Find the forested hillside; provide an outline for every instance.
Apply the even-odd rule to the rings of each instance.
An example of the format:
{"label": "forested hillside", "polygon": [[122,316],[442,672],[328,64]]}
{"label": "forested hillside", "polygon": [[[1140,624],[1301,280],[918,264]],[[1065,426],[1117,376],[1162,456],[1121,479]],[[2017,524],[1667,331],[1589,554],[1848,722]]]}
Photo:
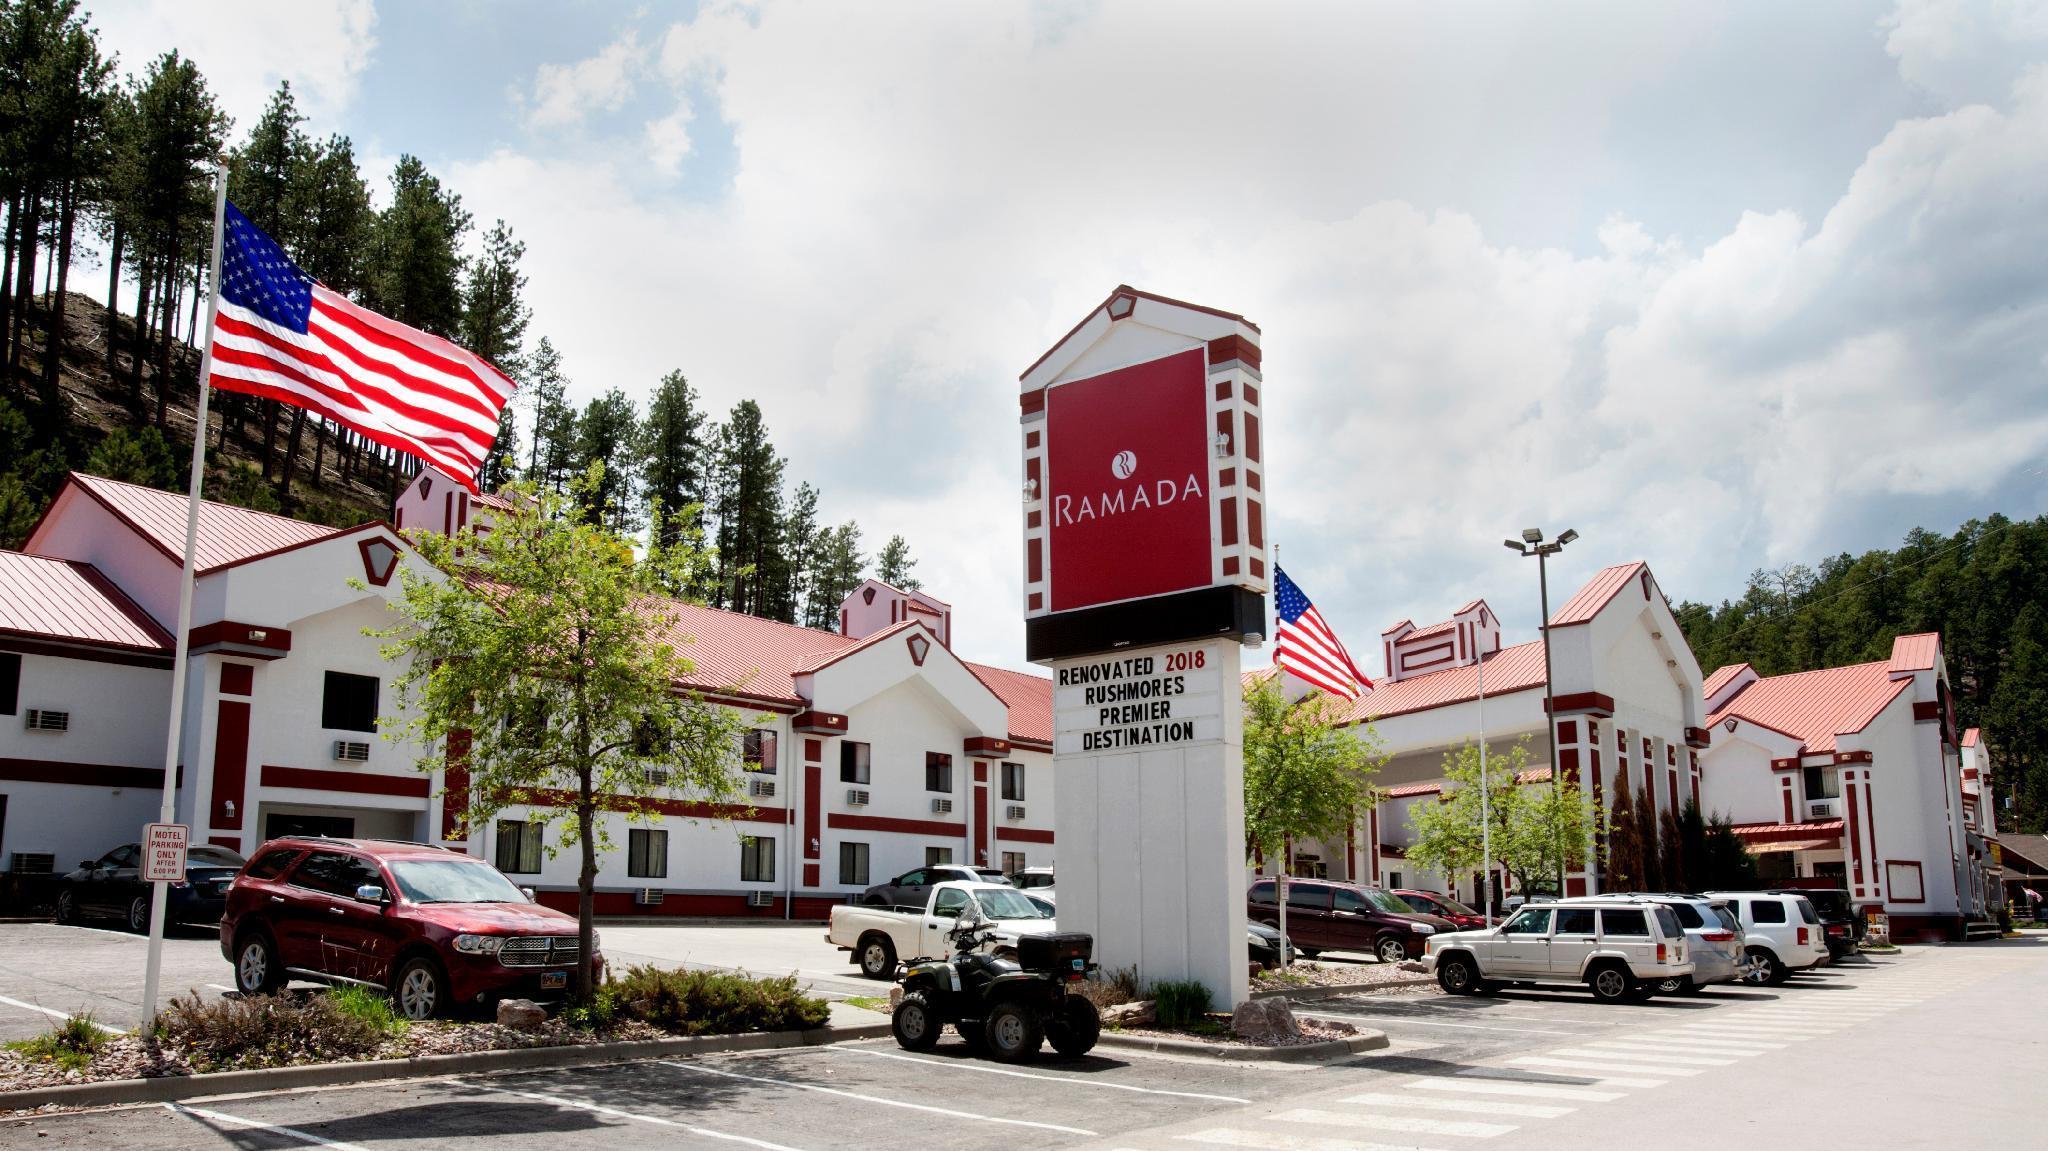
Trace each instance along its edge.
{"label": "forested hillside", "polygon": [[[393,165],[386,195],[375,198],[347,134],[310,132],[288,85],[281,85],[257,122],[238,134],[196,67],[172,49],[134,69],[105,55],[77,0],[3,0],[0,6],[0,227],[0,546],[17,546],[72,468],[181,491],[188,480],[211,224],[213,163],[225,155],[232,201],[321,283],[403,323],[455,340],[500,366],[520,384],[483,477],[487,488],[520,478],[559,488],[598,462],[607,479],[582,512],[627,532],[700,532],[717,550],[717,569],[694,594],[719,607],[829,628],[839,601],[870,569],[857,523],[820,523],[818,489],[789,480],[759,405],[744,399],[718,420],[680,370],[656,382],[645,412],[616,384],[580,407],[570,403],[571,367],[535,325],[525,294],[524,247],[506,220],[480,230],[455,191],[409,154]],[[219,392],[206,431],[209,497],[341,525],[382,517],[417,465],[318,417],[274,402]],[[909,547],[895,536],[873,557],[876,576],[912,588]],[[93,284],[118,311],[82,293],[72,270],[91,268]]]}
{"label": "forested hillside", "polygon": [[1704,670],[1744,660],[1769,675],[1887,658],[1894,636],[1923,631],[1941,632],[1960,723],[1981,728],[1992,756],[1999,824],[2007,830],[2041,831],[2048,822],[2048,629],[2048,517],[2016,521],[1995,515],[1984,521],[1971,521],[1947,537],[1916,528],[1895,551],[1877,550],[1753,573],[1743,598],[1714,607],[1687,601],[1676,614]]}

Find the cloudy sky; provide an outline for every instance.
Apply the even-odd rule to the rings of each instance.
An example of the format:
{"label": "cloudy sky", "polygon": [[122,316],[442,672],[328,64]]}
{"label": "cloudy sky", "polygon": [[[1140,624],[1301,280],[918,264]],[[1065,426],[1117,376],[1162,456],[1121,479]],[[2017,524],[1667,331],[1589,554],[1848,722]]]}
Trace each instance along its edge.
{"label": "cloudy sky", "polygon": [[1909,528],[2048,512],[2048,0],[1909,0],[1888,4],[1272,5],[1102,2],[658,4],[332,1],[194,4],[89,2],[108,40],[132,65],[172,45],[195,57],[243,126],[282,77],[300,92],[315,132],[346,132],[379,168],[412,151],[458,189],[480,222],[503,216],[526,242],[534,327],[562,347],[579,398],[615,385],[643,397],[662,372],[682,368],[716,408],[756,397],[793,476],[819,484],[828,518],[857,517],[872,544],[902,532],[929,590],[957,605],[957,647],[974,659],[1021,664],[1015,377],[1119,282],[1243,313],[1263,327],[1274,533],[1291,571],[1362,657],[1395,619],[1436,620],[1469,597],[1486,596],[1524,639],[1536,621],[1534,573],[1497,542],[1529,525],[1580,531],[1553,580],[1568,591],[1601,565],[1646,558],[1674,599],[1734,596],[1752,568],[1895,544]]}

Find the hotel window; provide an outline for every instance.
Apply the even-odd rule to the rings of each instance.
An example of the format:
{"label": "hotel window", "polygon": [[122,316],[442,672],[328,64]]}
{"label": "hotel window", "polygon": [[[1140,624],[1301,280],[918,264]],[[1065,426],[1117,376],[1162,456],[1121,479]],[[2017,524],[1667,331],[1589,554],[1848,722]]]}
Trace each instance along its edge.
{"label": "hotel window", "polygon": [[772,882],[775,878],[775,853],[776,839],[772,837],[756,836],[742,841],[741,878],[742,882]]}
{"label": "hotel window", "polygon": [[542,823],[501,820],[496,823],[496,865],[500,871],[510,874],[538,874],[542,869]]}
{"label": "hotel window", "polygon": [[742,756],[746,770],[751,772],[772,773],[776,772],[776,732],[766,729],[751,729],[743,734]]}
{"label": "hotel window", "polygon": [[928,752],[926,766],[926,791],[950,794],[953,790],[952,767],[952,757],[947,753]]}
{"label": "hotel window", "polygon": [[1022,763],[1005,762],[1001,764],[1001,795],[1004,800],[1021,802],[1025,800],[1025,769]]}
{"label": "hotel window", "polygon": [[1839,774],[1833,767],[1809,766],[1804,769],[1805,797],[1810,800],[1839,798],[1840,794]]}
{"label": "hotel window", "polygon": [[1012,851],[1004,851],[1001,855],[1001,868],[1005,875],[1017,875],[1026,869],[1026,856],[1024,852]]}
{"label": "hotel window", "polygon": [[925,865],[929,867],[950,865],[953,861],[953,851],[951,847],[938,847],[928,846],[925,850]]}
{"label": "hotel window", "polygon": [[380,681],[375,677],[358,675],[330,670],[325,673],[322,713],[322,727],[327,729],[372,732],[376,730]]}
{"label": "hotel window", "polygon": [[843,885],[866,886],[869,882],[869,844],[862,842],[842,842],[839,846],[839,882]]}
{"label": "hotel window", "polygon": [[867,785],[870,781],[870,746],[866,743],[842,740],[840,747],[840,763],[841,782]]}
{"label": "hotel window", "polygon": [[667,878],[668,832],[663,829],[631,828],[629,832],[628,857],[628,876],[636,878]]}
{"label": "hotel window", "polygon": [[0,652],[0,715],[17,715],[19,687],[22,659],[20,653]]}

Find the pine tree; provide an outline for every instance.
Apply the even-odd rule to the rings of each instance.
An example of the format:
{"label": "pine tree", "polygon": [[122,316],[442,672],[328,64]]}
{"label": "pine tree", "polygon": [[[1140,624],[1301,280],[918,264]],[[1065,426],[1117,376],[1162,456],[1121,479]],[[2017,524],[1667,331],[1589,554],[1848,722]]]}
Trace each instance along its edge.
{"label": "pine tree", "polygon": [[500,411],[497,431],[490,449],[479,470],[478,483],[486,491],[496,491],[516,479],[517,442],[517,427],[514,406],[508,402]]}
{"label": "pine tree", "polygon": [[861,533],[856,523],[849,521],[822,532],[812,568],[807,577],[808,592],[802,622],[806,626],[826,630],[836,630],[839,604],[863,583],[866,560],[861,548]]}
{"label": "pine tree", "polygon": [[481,254],[470,266],[462,301],[463,307],[459,344],[511,375],[515,375],[531,311],[522,297],[527,280],[518,267],[526,246],[515,238],[510,227],[500,218],[484,236]]}
{"label": "pine tree", "polygon": [[921,582],[909,574],[917,561],[909,555],[907,543],[901,535],[893,535],[876,558],[876,578],[889,585],[904,591],[916,591],[922,588]]}
{"label": "pine tree", "polygon": [[309,142],[300,128],[306,118],[299,112],[288,80],[281,83],[243,143],[229,157],[230,199],[245,216],[288,251],[295,251],[302,238],[293,194],[308,158]]}
{"label": "pine tree", "polygon": [[1634,833],[1640,857],[1640,890],[1659,891],[1666,889],[1659,849],[1659,832],[1649,773],[1647,767],[1633,809]]}
{"label": "pine tree", "polygon": [[586,522],[620,534],[637,528],[637,506],[633,500],[639,481],[636,438],[638,420],[633,401],[616,388],[590,401],[577,421],[574,471],[579,475],[588,475],[593,466],[601,467],[602,475],[579,491],[578,506]]}
{"label": "pine tree", "polygon": [[527,480],[555,492],[565,491],[576,453],[577,416],[566,400],[567,380],[562,371],[560,355],[547,337],[542,336],[527,365],[521,389],[529,394],[533,414]]}
{"label": "pine tree", "polygon": [[808,616],[806,602],[812,594],[812,578],[824,537],[817,519],[818,490],[808,482],[802,482],[791,497],[779,528],[781,542],[770,586],[770,600],[763,614],[792,624]]}
{"label": "pine tree", "polygon": [[702,528],[708,468],[705,419],[697,393],[681,371],[673,371],[661,378],[639,432],[639,451],[643,466],[644,496],[649,524],[659,542],[669,546],[679,542],[688,531]]}
{"label": "pine tree", "polygon": [[370,307],[402,323],[451,339],[459,338],[463,303],[460,283],[465,264],[459,246],[472,221],[458,194],[447,190],[416,156],[402,155],[391,176],[392,202],[378,217],[368,287]]}
{"label": "pine tree", "polygon": [[745,399],[735,406],[726,423],[719,428],[713,499],[716,513],[719,585],[715,590],[714,603],[747,614],[764,614],[765,584],[774,570],[780,548],[781,487],[785,461],[773,450],[758,404]]}
{"label": "pine tree", "polygon": [[354,299],[364,298],[368,268],[367,254],[373,246],[377,216],[372,206],[369,189],[358,168],[349,137],[334,134],[323,144],[309,145],[288,200],[297,219],[296,244],[289,250],[301,268],[331,290]]}
{"label": "pine tree", "polygon": [[1607,812],[1607,852],[1603,890],[1612,891],[1642,890],[1643,872],[1641,844],[1634,806],[1625,769],[1617,768],[1608,794],[1612,797]]}

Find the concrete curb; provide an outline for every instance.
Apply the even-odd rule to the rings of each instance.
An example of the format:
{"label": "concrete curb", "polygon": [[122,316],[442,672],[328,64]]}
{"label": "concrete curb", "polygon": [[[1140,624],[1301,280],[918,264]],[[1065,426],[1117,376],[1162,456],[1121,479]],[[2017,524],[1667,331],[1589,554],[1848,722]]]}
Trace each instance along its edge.
{"label": "concrete curb", "polygon": [[1316,1062],[1388,1047],[1388,1037],[1382,1032],[1361,1029],[1359,1034],[1351,1038],[1285,1047],[1247,1047],[1201,1041],[1121,1035],[1107,1030],[1100,1035],[1099,1045],[1168,1054],[1198,1056],[1227,1061],[1292,1062]]}
{"label": "concrete curb", "polygon": [[1435,976],[1419,975],[1411,978],[1390,980],[1376,983],[1314,987],[1265,989],[1251,992],[1250,999],[1282,998],[1294,1001],[1315,1001],[1348,994],[1436,985]]}
{"label": "concrete curb", "polygon": [[428,1078],[522,1070],[575,1067],[617,1062],[818,1045],[890,1035],[888,1023],[828,1027],[796,1032],[768,1032],[474,1052],[390,1060],[336,1063],[63,1085],[0,1093],[0,1113],[44,1107],[84,1108],[122,1104],[166,1102],[212,1096],[351,1084],[391,1079]]}

